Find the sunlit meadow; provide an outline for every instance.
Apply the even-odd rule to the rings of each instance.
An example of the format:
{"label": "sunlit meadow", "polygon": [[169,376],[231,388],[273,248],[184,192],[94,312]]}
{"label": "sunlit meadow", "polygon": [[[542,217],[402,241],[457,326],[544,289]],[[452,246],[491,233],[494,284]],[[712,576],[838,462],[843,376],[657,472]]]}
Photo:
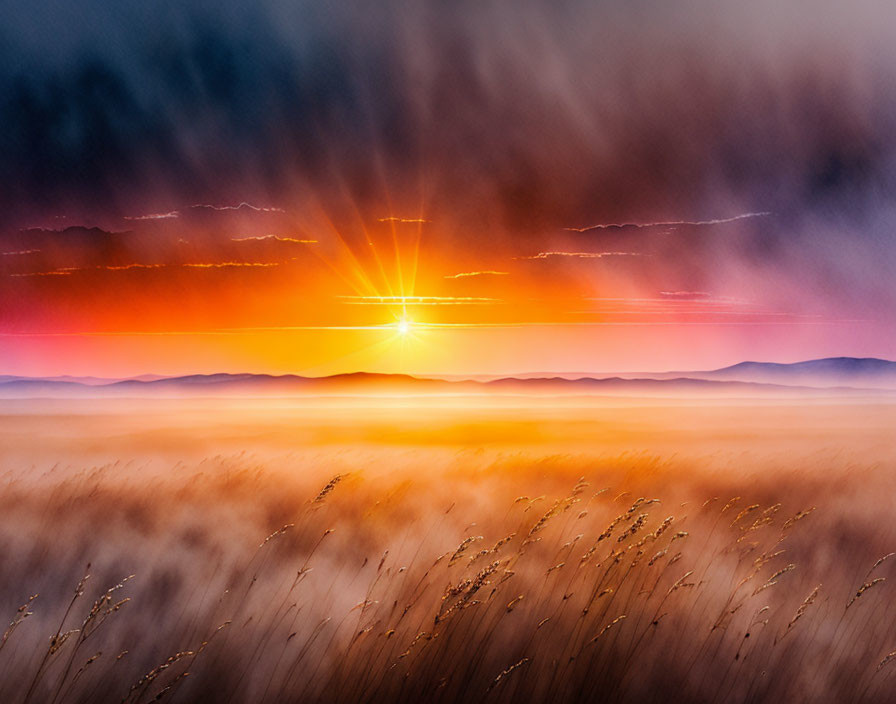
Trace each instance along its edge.
{"label": "sunlit meadow", "polygon": [[511,407],[387,407],[376,411],[275,401],[7,401],[0,425],[3,445],[0,604],[8,624],[0,642],[0,697],[5,702],[90,702],[669,701],[696,702],[889,702],[896,665],[892,584],[896,530],[892,518],[895,407],[889,403],[619,401],[571,409],[516,403]]}

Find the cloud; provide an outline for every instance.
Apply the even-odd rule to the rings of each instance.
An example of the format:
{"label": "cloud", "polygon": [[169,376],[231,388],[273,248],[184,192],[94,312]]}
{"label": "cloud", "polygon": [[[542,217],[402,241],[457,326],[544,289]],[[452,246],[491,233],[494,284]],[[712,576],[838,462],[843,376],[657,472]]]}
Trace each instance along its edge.
{"label": "cloud", "polygon": [[18,256],[31,254],[40,252],[40,249],[27,249],[25,250],[0,252],[0,256]]}
{"label": "cloud", "polygon": [[564,230],[581,233],[596,230],[621,229],[645,229],[665,227],[673,228],[679,226],[690,226],[697,227],[710,226],[730,223],[746,219],[771,216],[771,212],[763,211],[745,213],[725,218],[689,221],[684,220],[678,221],[668,221],[644,223],[613,223],[597,224],[580,228],[572,227],[565,227]]}
{"label": "cloud", "polygon": [[713,307],[723,307],[752,306],[756,305],[753,301],[729,296],[712,295],[708,292],[695,291],[695,292],[682,291],[680,292],[661,292],[655,297],[586,297],[582,300],[600,303],[609,303],[614,305],[652,307],[656,309],[683,310],[687,307],[705,309]]}
{"label": "cloud", "polygon": [[72,270],[57,270],[42,272],[14,273],[8,275],[8,276],[18,278],[44,276],[62,276],[71,275],[73,271],[77,271],[77,269]]}
{"label": "cloud", "polygon": [[39,227],[23,228],[20,232],[27,235],[65,235],[67,239],[78,237],[86,237],[105,238],[122,235],[128,235],[132,233],[132,230],[116,231],[106,230],[102,228],[94,226],[70,225],[62,229],[58,229]]}
{"label": "cloud", "polygon": [[392,216],[377,219],[380,222],[405,223],[429,223],[430,221],[426,219],[420,218],[407,218]]}
{"label": "cloud", "polygon": [[132,221],[153,220],[172,219],[179,218],[180,212],[176,210],[164,213],[154,213],[135,216],[124,216],[123,219]]}
{"label": "cloud", "polygon": [[285,209],[277,207],[262,207],[254,205],[244,201],[234,206],[230,205],[218,206],[210,204],[194,204],[189,207],[193,209],[204,209],[216,211],[238,211],[244,209],[251,210],[257,212],[267,212],[286,213]]}
{"label": "cloud", "polygon": [[506,271],[484,270],[480,271],[462,272],[450,275],[445,275],[444,278],[449,279],[457,279],[469,277],[486,276],[504,276],[510,274]]}
{"label": "cloud", "polygon": [[200,268],[204,269],[213,268],[239,268],[243,267],[254,268],[263,268],[280,266],[282,262],[249,262],[229,261],[227,262],[203,263],[189,263],[178,265],[187,268]]}
{"label": "cloud", "polygon": [[597,259],[609,257],[640,256],[644,256],[640,253],[615,251],[616,252],[580,252],[558,251],[540,252],[537,255],[514,257],[514,259],[521,260],[542,260],[557,257],[592,259]]}
{"label": "cloud", "polygon": [[[110,271],[123,271],[133,269],[154,269],[165,268],[171,265],[161,264],[149,264],[131,263],[133,264],[121,265],[117,265],[94,267],[94,269]],[[88,270],[86,267],[81,270]]]}
{"label": "cloud", "polygon": [[398,305],[407,306],[475,305],[504,303],[502,299],[486,297],[423,296],[336,296],[345,303],[352,305],[381,305],[394,306]]}
{"label": "cloud", "polygon": [[672,300],[695,301],[704,300],[712,298],[712,294],[710,292],[702,291],[660,291],[659,296],[665,300]]}
{"label": "cloud", "polygon": [[119,272],[119,271],[184,268],[193,269],[218,269],[241,268],[268,268],[280,266],[282,262],[225,261],[223,262],[179,263],[174,264],[164,263],[133,263],[121,265],[114,265],[58,268],[53,270],[10,274],[8,276],[19,277],[54,276],[70,275],[77,272],[108,271]]}
{"label": "cloud", "polygon": [[318,240],[312,239],[299,239],[274,235],[267,235],[265,236],[255,236],[236,238],[231,238],[231,241],[238,242],[244,242],[255,241],[259,242],[266,241],[272,241],[288,243],[305,244],[309,244],[318,243]]}

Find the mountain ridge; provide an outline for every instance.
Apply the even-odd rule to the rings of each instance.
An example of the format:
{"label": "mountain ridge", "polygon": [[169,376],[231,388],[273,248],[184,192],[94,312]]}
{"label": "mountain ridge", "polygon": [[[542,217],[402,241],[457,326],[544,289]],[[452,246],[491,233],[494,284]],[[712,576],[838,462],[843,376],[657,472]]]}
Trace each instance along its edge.
{"label": "mountain ridge", "polygon": [[[189,396],[203,393],[247,395],[325,395],[364,394],[368,392],[406,394],[425,393],[478,395],[491,393],[582,395],[601,393],[656,393],[660,394],[688,392],[729,393],[848,393],[896,390],[896,362],[877,358],[835,357],[793,363],[745,362],[705,372],[677,372],[581,376],[573,378],[569,375],[517,376],[471,379],[370,372],[356,372],[317,377],[292,374],[218,373],[160,377],[152,375],[117,380],[94,377],[32,377],[0,376],[0,398],[89,396],[160,395]],[[867,385],[857,387],[851,384],[857,382]]]}

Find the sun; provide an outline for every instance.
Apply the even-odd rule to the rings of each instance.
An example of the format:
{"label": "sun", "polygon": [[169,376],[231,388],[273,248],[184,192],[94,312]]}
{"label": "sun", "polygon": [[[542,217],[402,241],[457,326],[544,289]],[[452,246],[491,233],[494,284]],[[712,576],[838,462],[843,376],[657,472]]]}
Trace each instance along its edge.
{"label": "sun", "polygon": [[400,319],[396,326],[398,334],[402,336],[406,336],[410,333],[412,325],[411,321],[405,318]]}

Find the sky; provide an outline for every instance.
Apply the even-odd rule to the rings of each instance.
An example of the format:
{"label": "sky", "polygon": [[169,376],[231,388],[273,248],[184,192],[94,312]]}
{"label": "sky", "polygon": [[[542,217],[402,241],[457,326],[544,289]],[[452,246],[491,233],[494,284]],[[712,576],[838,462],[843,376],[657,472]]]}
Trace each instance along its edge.
{"label": "sky", "polygon": [[749,359],[787,361],[839,355],[896,357],[896,6],[889,2],[674,0],[434,0],[322,3],[293,0],[146,2],[36,0],[4,5],[0,42],[0,374],[113,376],[230,372],[325,374],[360,371],[442,374],[709,369]]}

